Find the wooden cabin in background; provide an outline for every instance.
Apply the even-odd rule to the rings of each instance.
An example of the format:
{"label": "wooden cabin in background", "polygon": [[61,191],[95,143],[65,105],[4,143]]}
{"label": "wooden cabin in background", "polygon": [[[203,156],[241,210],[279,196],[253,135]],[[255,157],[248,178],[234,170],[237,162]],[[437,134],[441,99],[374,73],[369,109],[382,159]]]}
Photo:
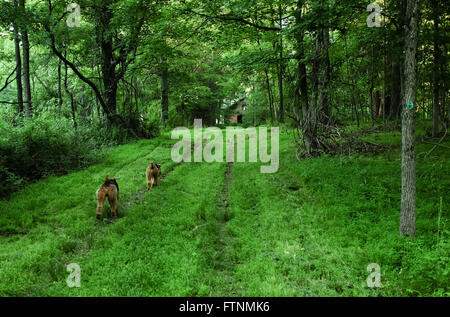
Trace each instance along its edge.
{"label": "wooden cabin in background", "polygon": [[246,110],[247,104],[245,101],[245,99],[241,99],[233,105],[233,109],[235,107],[234,111],[232,112],[234,112],[229,119],[229,122],[232,123],[236,123],[240,124],[244,121],[242,120]]}

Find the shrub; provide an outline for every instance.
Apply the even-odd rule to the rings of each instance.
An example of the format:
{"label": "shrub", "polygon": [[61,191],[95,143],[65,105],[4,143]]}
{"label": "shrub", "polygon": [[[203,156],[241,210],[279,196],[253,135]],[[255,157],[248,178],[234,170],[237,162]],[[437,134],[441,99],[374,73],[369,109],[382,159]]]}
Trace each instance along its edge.
{"label": "shrub", "polygon": [[14,126],[0,119],[0,197],[6,196],[29,182],[51,175],[61,175],[77,169],[85,167],[97,161],[104,147],[127,142],[130,136],[119,128],[112,128],[98,122],[91,123],[80,121],[75,131],[71,120],[64,118],[56,118],[53,114],[44,113],[32,119],[25,119]]}

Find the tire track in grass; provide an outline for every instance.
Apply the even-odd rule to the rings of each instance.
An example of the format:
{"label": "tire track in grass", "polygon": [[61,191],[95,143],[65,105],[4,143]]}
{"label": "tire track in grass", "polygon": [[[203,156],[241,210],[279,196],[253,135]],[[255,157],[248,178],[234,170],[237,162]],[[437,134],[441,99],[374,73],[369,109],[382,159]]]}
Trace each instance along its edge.
{"label": "tire track in grass", "polygon": [[228,240],[230,238],[227,227],[227,223],[231,218],[229,210],[230,209],[228,199],[230,189],[233,176],[233,162],[227,162],[222,191],[216,215],[218,228],[215,245],[216,256],[213,262],[213,268],[217,274],[214,282],[218,287],[214,287],[215,291],[220,290],[219,292],[214,294],[214,296],[236,296],[237,294],[233,287],[233,269],[235,264],[229,255],[229,248],[230,246]]}

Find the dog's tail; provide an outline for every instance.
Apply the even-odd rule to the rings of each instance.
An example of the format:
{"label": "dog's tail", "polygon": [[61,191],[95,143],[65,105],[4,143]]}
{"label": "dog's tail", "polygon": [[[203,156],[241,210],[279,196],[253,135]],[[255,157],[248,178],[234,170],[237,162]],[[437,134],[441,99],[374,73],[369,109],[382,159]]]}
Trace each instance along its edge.
{"label": "dog's tail", "polygon": [[161,169],[161,165],[157,163],[153,162],[150,164],[150,168],[154,169],[153,168]]}
{"label": "dog's tail", "polygon": [[112,182],[120,179],[119,177],[111,178],[109,178],[109,174],[107,174],[104,182],[105,185],[109,185]]}
{"label": "dog's tail", "polygon": [[118,191],[119,191],[119,187],[117,182],[115,181],[121,179],[118,177],[113,178],[109,178],[109,174],[107,174],[105,179],[104,186],[108,186],[112,184],[116,186],[117,190]]}

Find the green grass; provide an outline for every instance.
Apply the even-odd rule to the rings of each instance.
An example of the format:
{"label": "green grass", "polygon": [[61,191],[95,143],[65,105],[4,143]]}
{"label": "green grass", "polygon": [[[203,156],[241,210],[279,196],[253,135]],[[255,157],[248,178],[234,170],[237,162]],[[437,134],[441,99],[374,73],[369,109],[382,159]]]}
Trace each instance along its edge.
{"label": "green grass", "polygon": [[[278,173],[270,175],[259,174],[258,166],[247,163],[235,165],[233,171],[233,184],[230,198],[231,212],[234,216],[228,225],[230,239],[229,256],[234,264],[234,286],[239,296],[365,296],[450,295],[449,257],[450,251],[448,226],[437,245],[437,218],[441,196],[445,207],[448,203],[449,178],[441,177],[450,173],[447,159],[438,163],[418,160],[418,204],[417,237],[413,242],[398,235],[401,186],[400,156],[395,160],[389,160],[383,157],[327,157],[298,161],[294,157],[289,138],[283,136],[280,168]],[[369,274],[366,269],[369,263],[377,263],[381,266],[383,288],[373,290],[367,287],[366,279]],[[448,220],[448,212],[444,207],[445,219]]]}
{"label": "green grass", "polygon": [[[111,149],[105,160],[85,170],[60,177],[53,177],[37,182],[0,203],[0,296],[450,296],[448,205],[450,183],[449,152],[437,147],[427,158],[419,156],[417,163],[417,236],[415,240],[400,237],[398,231],[401,185],[400,181],[401,159],[397,147],[377,156],[341,156],[302,160],[295,159],[292,137],[283,133],[280,137],[280,167],[276,174],[260,174],[259,163],[234,163],[230,168],[230,178],[226,177],[227,163],[173,163],[169,153],[174,142],[165,135],[161,138],[136,142]],[[120,179],[120,218],[114,221],[95,221],[95,192],[107,173]],[[162,162],[162,173],[167,175],[157,187],[145,192],[145,168],[151,160]],[[369,273],[365,270],[370,263],[380,264],[382,288],[368,289],[366,282]],[[78,263],[81,268],[81,288],[69,288],[66,284],[68,263]],[[397,144],[398,133],[382,133],[377,140],[387,144]],[[428,151],[433,145],[419,144],[418,149]],[[442,206],[438,235],[438,215],[441,196]],[[103,215],[109,220],[109,207],[107,203]],[[368,136],[374,143],[378,134]]]}

